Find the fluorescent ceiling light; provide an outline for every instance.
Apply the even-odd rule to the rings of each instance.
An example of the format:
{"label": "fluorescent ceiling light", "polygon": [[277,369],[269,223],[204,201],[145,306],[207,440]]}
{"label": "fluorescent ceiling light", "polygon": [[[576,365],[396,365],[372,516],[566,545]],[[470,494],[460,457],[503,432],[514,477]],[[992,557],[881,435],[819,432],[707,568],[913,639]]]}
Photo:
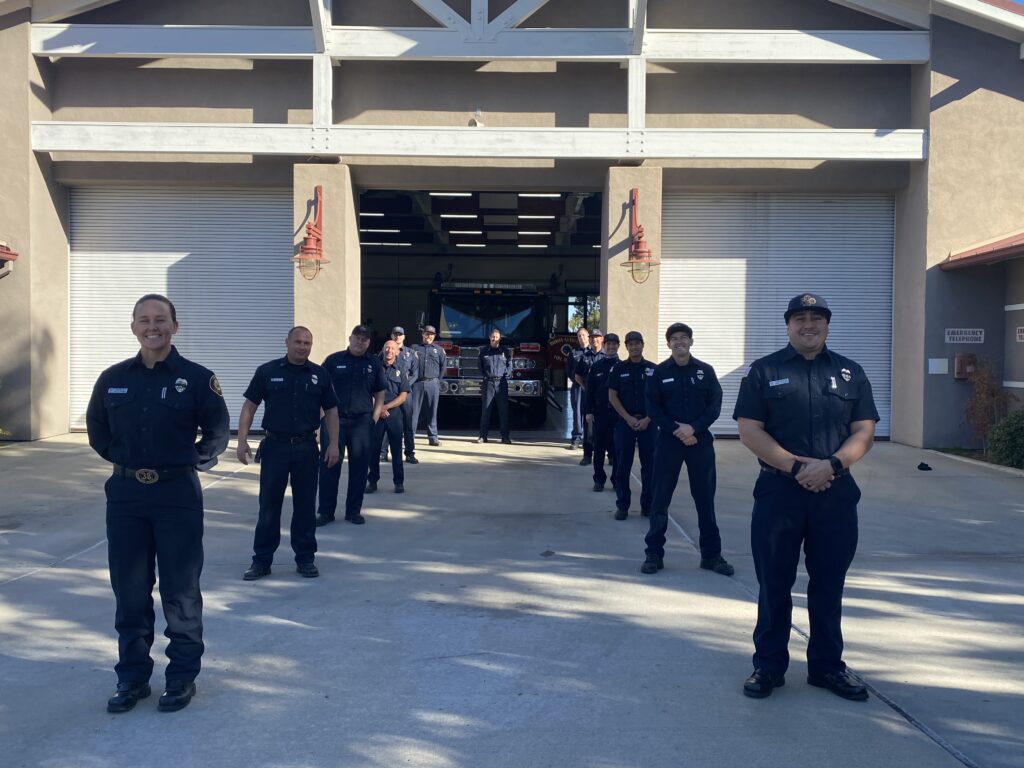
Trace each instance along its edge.
{"label": "fluorescent ceiling light", "polygon": [[518,218],[522,220],[553,220],[557,217],[553,215],[519,215]]}
{"label": "fluorescent ceiling light", "polygon": [[402,231],[399,229],[361,229],[358,231],[365,233],[387,233],[392,234],[399,233]]}
{"label": "fluorescent ceiling light", "polygon": [[368,217],[384,217],[386,214],[379,212],[360,212],[359,216]]}
{"label": "fluorescent ceiling light", "polygon": [[518,247],[521,248],[547,248],[547,245],[525,244],[519,244]]}
{"label": "fluorescent ceiling light", "polygon": [[519,231],[517,234],[521,236],[547,236],[553,233],[546,231]]}
{"label": "fluorescent ceiling light", "polygon": [[413,245],[410,243],[400,243],[402,242],[394,243],[368,242],[360,242],[360,246],[399,247],[410,247]]}
{"label": "fluorescent ceiling light", "polygon": [[597,245],[592,245],[592,248],[599,249],[602,247],[600,244],[595,244]]}
{"label": "fluorescent ceiling light", "polygon": [[560,198],[563,196],[559,193],[519,193],[518,197],[525,198]]}
{"label": "fluorescent ceiling light", "polygon": [[480,230],[449,230],[449,234],[460,235],[480,235],[484,233]]}
{"label": "fluorescent ceiling light", "polygon": [[486,244],[478,244],[460,243],[455,245],[456,247],[469,248],[482,248],[486,247]]}
{"label": "fluorescent ceiling light", "polygon": [[462,198],[471,197],[473,193],[465,192],[431,192],[428,194],[432,197],[441,197]]}
{"label": "fluorescent ceiling light", "polygon": [[445,219],[476,219],[478,215],[474,214],[440,214],[440,218]]}

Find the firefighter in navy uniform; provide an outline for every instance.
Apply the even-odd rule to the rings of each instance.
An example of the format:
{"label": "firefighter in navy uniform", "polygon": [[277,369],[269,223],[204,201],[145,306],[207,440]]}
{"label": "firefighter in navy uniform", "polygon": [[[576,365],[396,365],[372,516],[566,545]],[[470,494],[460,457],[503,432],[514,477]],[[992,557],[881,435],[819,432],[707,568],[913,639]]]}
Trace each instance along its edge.
{"label": "firefighter in navy uniform", "polygon": [[567,382],[569,386],[569,402],[572,413],[572,421],[570,449],[582,448],[584,432],[584,419],[582,397],[584,387],[575,379],[575,373],[579,362],[589,348],[589,330],[585,327],[581,327],[577,332],[577,338],[578,346],[570,351],[565,360],[565,367]]}
{"label": "firefighter in navy uniform", "polygon": [[643,358],[644,340],[638,331],[630,331],[624,338],[629,358],[618,363],[611,371],[609,385],[609,402],[618,415],[614,425],[616,511],[614,516],[616,520],[626,520],[631,502],[630,476],[635,452],[639,452],[641,471],[641,514],[649,517],[653,492],[653,479],[654,453],[658,430],[648,415],[645,396],[646,383],[654,373],[655,363]]}
{"label": "firefighter in navy uniform", "polygon": [[789,342],[785,348],[754,362],[742,381],[734,413],[742,443],[756,455],[762,470],[755,484],[751,532],[752,552],[759,585],[758,618],[754,633],[753,674],[744,682],[744,694],[761,699],[783,684],[789,661],[788,646],[792,608],[791,592],[803,546],[808,577],[807,602],[811,632],[807,648],[808,684],[828,689],[842,698],[859,701],[868,699],[867,687],[849,673],[842,659],[843,643],[841,628],[842,596],[846,573],[854,557],[858,537],[857,506],[861,493],[848,469],[870,450],[878,417],[869,381],[860,365],[826,347],[831,311],[823,297],[808,293],[793,297],[784,314]]}
{"label": "firefighter in navy uniform", "polygon": [[334,521],[337,507],[342,462],[347,455],[349,465],[345,509],[345,520],[356,525],[366,523],[361,511],[369,469],[371,449],[379,455],[380,445],[371,446],[374,427],[380,418],[386,389],[384,366],[378,357],[367,354],[371,337],[370,329],[364,325],[356,325],[351,332],[347,349],[328,355],[323,365],[329,376],[338,402],[339,436],[340,457],[337,465],[321,467],[319,478],[319,504],[316,526],[324,526]]}
{"label": "firefighter in navy uniform", "polygon": [[157,568],[168,643],[165,693],[159,699],[159,710],[172,712],[187,706],[196,690],[194,681],[200,670],[203,647],[202,598],[199,582],[203,564],[203,497],[196,471],[211,469],[228,444],[229,416],[217,379],[209,370],[182,357],[170,342],[178,329],[175,307],[165,296],[148,293],[133,308],[131,328],[141,347],[137,355],[105,370],[96,383],[87,410],[88,443],[102,457],[113,464],[113,475],[105,482],[107,536],[110,580],[116,601],[115,625],[118,635],[117,689],[106,705],[109,713],[127,712],[151,692],[149,681],[154,665],[150,652],[154,639],[153,587]]}
{"label": "firefighter in navy uniform", "polygon": [[608,478],[604,468],[605,456],[612,465],[612,479],[613,487],[615,482],[614,451],[614,428],[617,415],[609,402],[609,391],[610,375],[613,368],[619,362],[618,353],[620,341],[616,334],[610,333],[603,337],[603,353],[596,357],[588,372],[585,399],[586,420],[592,436],[593,464],[593,492],[603,491]]}
{"label": "firefighter in navy uniform", "polygon": [[418,428],[422,410],[426,407],[428,420],[427,427],[428,444],[435,447],[440,445],[437,428],[437,417],[440,389],[440,379],[444,376],[447,366],[447,360],[445,350],[434,342],[436,335],[436,327],[427,324],[422,331],[422,343],[414,348],[419,360],[419,378],[413,386],[413,415],[414,433]]}
{"label": "firefighter in navy uniform", "polygon": [[603,334],[600,329],[595,328],[589,334],[589,346],[576,360],[574,364],[574,380],[581,389],[581,406],[584,416],[582,444],[583,448],[583,456],[579,463],[582,467],[591,464],[593,455],[593,441],[592,428],[587,422],[585,416],[586,412],[587,380],[590,369],[596,360],[602,357]]}
{"label": "firefighter in navy uniform", "polygon": [[498,414],[501,439],[502,444],[511,444],[509,428],[509,408],[508,379],[511,368],[508,350],[501,345],[501,332],[497,329],[493,329],[490,334],[488,347],[481,348],[479,355],[479,368],[481,375],[481,415],[479,435],[476,443],[487,443],[492,409],[496,406]]}
{"label": "firefighter in navy uniform", "polygon": [[404,405],[407,401],[410,391],[408,378],[399,361],[399,345],[396,340],[386,342],[381,353],[385,379],[385,394],[380,416],[374,427],[372,442],[369,453],[370,465],[366,489],[367,494],[376,492],[380,474],[380,464],[383,454],[381,447],[386,440],[390,445],[394,487],[395,493],[404,493],[404,468],[402,458],[402,442],[404,434]]}
{"label": "firefighter in navy uniform", "polygon": [[273,557],[280,543],[280,530],[283,499],[290,479],[293,507],[290,534],[297,572],[307,579],[320,575],[314,561],[317,545],[315,537],[315,509],[319,456],[316,435],[322,412],[327,427],[323,450],[323,462],[330,468],[339,463],[337,401],[326,369],[307,360],[312,348],[313,334],[305,327],[297,326],[290,330],[286,340],[286,356],[263,364],[256,371],[247,389],[239,421],[236,455],[241,463],[248,464],[253,455],[247,439],[258,405],[265,402],[262,426],[266,434],[259,450],[260,462],[259,514],[254,536],[252,564],[242,577],[249,582],[270,575]]}
{"label": "firefighter in navy uniform", "polygon": [[[414,350],[404,346],[405,334],[404,327],[396,326],[391,329],[391,339],[397,343],[399,348],[398,357],[398,365],[405,373],[411,391],[400,407],[402,415],[405,458],[407,463],[415,464],[419,462],[415,457],[415,433],[416,427],[413,417],[413,400],[411,389],[419,377],[419,359]],[[383,451],[380,458],[384,458]]]}
{"label": "firefighter in navy uniform", "polygon": [[646,557],[640,572],[652,574],[663,568],[664,547],[668,523],[668,510],[684,462],[687,470],[690,490],[698,516],[700,567],[730,577],[735,569],[721,556],[721,542],[714,506],[717,479],[715,453],[710,428],[720,415],[723,393],[714,368],[690,355],[693,336],[691,328],[683,323],[673,323],[665,333],[671,356],[656,367],[646,387],[647,412],[659,429],[655,450],[654,483],[649,531],[646,537]]}

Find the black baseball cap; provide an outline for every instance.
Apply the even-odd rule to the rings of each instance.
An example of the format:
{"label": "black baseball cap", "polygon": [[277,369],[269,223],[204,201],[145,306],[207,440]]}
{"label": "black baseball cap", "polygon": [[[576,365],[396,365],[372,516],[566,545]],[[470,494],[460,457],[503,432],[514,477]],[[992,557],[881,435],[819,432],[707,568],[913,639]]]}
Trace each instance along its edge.
{"label": "black baseball cap", "polygon": [[391,336],[396,334],[401,335],[405,335],[405,329],[400,326],[396,326],[391,329]]}
{"label": "black baseball cap", "polygon": [[672,336],[676,333],[683,333],[692,340],[693,336],[692,328],[686,324],[681,322],[677,322],[670,325],[666,330],[665,336],[666,342],[670,342]]}
{"label": "black baseball cap", "polygon": [[603,337],[604,335],[600,329],[599,328],[595,328],[590,331],[590,336],[593,337]]}
{"label": "black baseball cap", "polygon": [[612,342],[616,343],[620,343],[620,339],[619,339],[618,335],[612,332],[610,332],[603,337],[605,343]]}
{"label": "black baseball cap", "polygon": [[827,321],[830,321],[832,314],[827,302],[823,297],[817,294],[809,293],[804,293],[793,297],[789,302],[787,309],[784,315],[784,319],[787,323],[791,316],[795,313],[808,310],[818,312],[824,315]]}
{"label": "black baseball cap", "polygon": [[356,335],[362,336],[368,338],[372,336],[371,330],[367,325],[359,324],[352,329],[351,335],[355,336]]}
{"label": "black baseball cap", "polygon": [[631,331],[626,334],[625,338],[625,342],[628,343],[632,341],[638,341],[642,343],[644,342],[643,336],[640,332],[636,331]]}
{"label": "black baseball cap", "polygon": [[427,333],[436,334],[436,328],[432,325],[425,325],[422,330],[423,333]]}

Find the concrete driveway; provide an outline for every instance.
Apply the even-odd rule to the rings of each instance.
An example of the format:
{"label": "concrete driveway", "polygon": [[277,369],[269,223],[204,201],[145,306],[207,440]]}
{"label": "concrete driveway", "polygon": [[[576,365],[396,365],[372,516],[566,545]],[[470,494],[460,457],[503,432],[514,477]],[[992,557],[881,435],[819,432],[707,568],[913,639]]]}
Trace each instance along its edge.
{"label": "concrete driveway", "polygon": [[[157,713],[155,695],[124,716],[108,715],[103,706],[114,685],[113,600],[107,579],[102,484],[108,470],[78,435],[0,447],[0,738],[3,766],[98,768],[102,766],[421,766],[454,767],[621,766],[1021,766],[1024,702],[1019,681],[1024,623],[1024,478],[894,444],[880,444],[854,472],[863,490],[860,549],[848,582],[845,625],[848,663],[869,682],[875,694],[868,703],[851,703],[805,684],[804,639],[794,633],[788,685],[763,702],[741,696],[741,683],[749,671],[756,588],[749,548],[749,518],[755,462],[737,441],[719,441],[719,517],[727,557],[738,567],[733,579],[698,570],[693,506],[685,494],[676,497],[665,570],[655,576],[640,575],[645,519],[612,520],[613,494],[592,492],[588,469],[576,465],[580,454],[541,434],[528,444],[474,446],[467,436],[445,439],[441,448],[420,450],[421,465],[407,468],[406,495],[393,495],[387,468],[378,494],[367,497],[365,527],[339,523],[319,531],[321,579],[307,581],[295,574],[286,532],[271,578],[243,583],[256,515],[257,471],[235,464],[231,450],[203,482],[206,487],[206,654],[197,697],[182,713]],[[801,579],[794,620],[798,631],[807,629]],[[157,636],[155,687],[162,683],[163,637]],[[916,470],[924,459],[935,471]]]}

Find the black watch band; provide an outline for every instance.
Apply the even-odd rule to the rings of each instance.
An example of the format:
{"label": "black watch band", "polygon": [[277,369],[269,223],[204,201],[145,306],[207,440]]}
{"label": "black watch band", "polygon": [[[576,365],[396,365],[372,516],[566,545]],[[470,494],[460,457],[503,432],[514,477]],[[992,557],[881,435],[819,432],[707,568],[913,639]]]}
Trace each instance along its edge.
{"label": "black watch band", "polygon": [[791,477],[795,478],[805,465],[801,462],[799,460],[795,460],[790,472]]}
{"label": "black watch band", "polygon": [[829,461],[835,474],[839,475],[838,474],[842,472],[844,468],[842,462],[835,455],[829,456]]}

